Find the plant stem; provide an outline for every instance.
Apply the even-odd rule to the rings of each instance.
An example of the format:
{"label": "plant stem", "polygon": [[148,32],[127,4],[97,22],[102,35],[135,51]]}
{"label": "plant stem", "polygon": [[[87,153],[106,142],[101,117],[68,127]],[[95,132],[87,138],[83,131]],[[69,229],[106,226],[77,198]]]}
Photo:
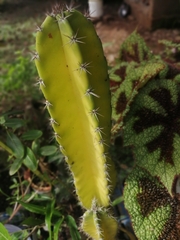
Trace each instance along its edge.
{"label": "plant stem", "polygon": [[13,155],[13,151],[6,145],[1,141],[0,142],[0,147],[6,151],[10,154]]}

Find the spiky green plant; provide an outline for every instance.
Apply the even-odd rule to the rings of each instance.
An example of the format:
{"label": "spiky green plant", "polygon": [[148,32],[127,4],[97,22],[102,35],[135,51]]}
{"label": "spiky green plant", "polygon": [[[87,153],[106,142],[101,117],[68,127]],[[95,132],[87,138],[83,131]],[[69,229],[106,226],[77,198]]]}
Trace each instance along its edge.
{"label": "spiky green plant", "polygon": [[[69,9],[64,10],[56,8],[49,16],[48,15],[40,28],[39,26],[36,41],[36,52],[34,56],[35,62],[39,75],[39,85],[46,99],[45,103],[50,115],[50,122],[54,130],[54,136],[59,144],[74,178],[74,182],[77,194],[82,206],[90,211],[95,208],[96,210],[96,219],[86,217],[88,212],[85,215],[82,226],[89,235],[95,231],[96,239],[108,239],[106,235],[111,232],[112,236],[116,236],[117,226],[116,221],[110,216],[104,213],[104,209],[110,205],[110,194],[115,184],[115,172],[114,167],[109,155],[110,136],[111,126],[111,98],[109,86],[109,80],[106,60],[104,56],[101,42],[96,33],[93,25],[89,19],[79,12],[73,9]],[[85,226],[90,225],[90,230]]]}

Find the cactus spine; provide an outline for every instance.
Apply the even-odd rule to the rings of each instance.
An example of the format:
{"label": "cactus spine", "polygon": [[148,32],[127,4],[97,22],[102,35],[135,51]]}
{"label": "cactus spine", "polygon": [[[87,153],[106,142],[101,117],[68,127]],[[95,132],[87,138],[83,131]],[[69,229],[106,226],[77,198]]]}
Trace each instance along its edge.
{"label": "cactus spine", "polygon": [[59,11],[61,12],[54,12],[45,19],[37,34],[36,41],[36,47],[35,62],[40,78],[39,83],[46,100],[46,105],[50,115],[50,121],[55,133],[55,137],[58,142],[73,175],[77,195],[83,207],[87,209],[91,209],[94,201],[97,207],[107,207],[110,203],[110,188],[113,186],[112,181],[113,165],[109,156],[109,152],[111,121],[111,109],[109,83],[106,60],[104,56],[102,46],[99,38],[98,38],[92,23],[79,12],[75,10]]}

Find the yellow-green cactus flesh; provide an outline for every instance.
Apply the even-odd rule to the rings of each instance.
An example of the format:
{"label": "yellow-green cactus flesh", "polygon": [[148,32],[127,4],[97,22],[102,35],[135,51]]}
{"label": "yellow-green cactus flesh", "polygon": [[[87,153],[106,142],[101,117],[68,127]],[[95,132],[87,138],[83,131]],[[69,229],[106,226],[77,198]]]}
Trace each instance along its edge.
{"label": "yellow-green cactus flesh", "polygon": [[84,214],[81,226],[84,232],[90,237],[91,237],[95,240],[114,240],[116,237],[118,229],[118,225],[116,220],[105,211],[103,210],[95,211],[91,210],[87,210]]}
{"label": "yellow-green cactus flesh", "polygon": [[37,34],[36,41],[36,48],[35,63],[38,70],[40,87],[45,97],[47,108],[50,114],[50,121],[55,132],[55,137],[59,144],[73,175],[77,194],[84,208],[90,209],[94,199],[98,206],[109,206],[109,189],[112,185],[109,170],[113,164],[109,157],[110,132],[111,126],[111,107],[110,100],[109,81],[107,69],[107,63],[103,53],[102,45],[96,33],[92,23],[76,10],[66,11],[51,16],[47,16]]}

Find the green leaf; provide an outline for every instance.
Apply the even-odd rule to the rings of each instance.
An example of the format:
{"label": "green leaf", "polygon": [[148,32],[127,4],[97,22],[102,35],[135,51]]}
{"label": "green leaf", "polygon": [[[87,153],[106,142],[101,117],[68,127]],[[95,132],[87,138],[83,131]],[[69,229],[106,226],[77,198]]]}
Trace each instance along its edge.
{"label": "green leaf", "polygon": [[19,169],[21,166],[23,162],[23,159],[20,159],[16,158],[12,164],[11,164],[9,172],[10,176],[14,175]]}
{"label": "green leaf", "polygon": [[36,217],[29,217],[27,218],[20,224],[25,225],[31,227],[39,226],[43,224],[44,224],[44,220],[35,218]]}
{"label": "green leaf", "polygon": [[123,196],[121,196],[117,198],[112,202],[112,206],[114,206],[120,204],[122,202],[123,202],[124,199]]}
{"label": "green leaf", "polygon": [[42,193],[44,194],[40,193],[38,194],[36,194],[33,199],[36,201],[42,202],[46,201],[46,202],[52,199],[52,197],[48,194],[50,193]]}
{"label": "green leaf", "polygon": [[66,223],[68,226],[70,230],[70,234],[73,240],[81,240],[81,237],[79,233],[78,228],[74,219],[72,216],[68,215],[66,218]]}
{"label": "green leaf", "polygon": [[40,138],[42,135],[42,131],[38,130],[29,130],[29,131],[25,133],[21,136],[22,140],[34,140]]}
{"label": "green leaf", "polygon": [[16,135],[11,132],[8,132],[7,135],[7,143],[8,147],[12,150],[16,158],[22,159],[24,155],[25,149],[24,151],[24,147],[19,139]]}
{"label": "green leaf", "polygon": [[0,119],[0,125],[5,125],[3,124],[7,121],[6,120],[5,116],[1,116]]}
{"label": "green leaf", "polygon": [[27,239],[27,238],[29,234],[27,231],[28,230],[20,230],[22,231],[14,232],[11,236],[11,240],[20,240]]}
{"label": "green leaf", "polygon": [[53,213],[54,208],[54,204],[55,202],[53,199],[53,201],[47,204],[46,209],[45,221],[47,228],[48,226],[49,238],[47,239],[51,240],[52,238],[52,231],[51,227],[52,225],[51,221]]}
{"label": "green leaf", "polygon": [[54,199],[53,201],[48,203],[46,207],[45,221],[46,225],[48,228],[49,236],[49,240],[53,239],[52,238],[52,232],[51,227],[52,223],[51,225],[51,220],[53,213],[55,201]]}
{"label": "green leaf", "polygon": [[37,205],[29,203],[25,203],[25,202],[19,200],[18,203],[20,203],[24,208],[33,213],[44,215],[46,214],[46,207],[45,207],[41,205]]}
{"label": "green leaf", "polygon": [[122,46],[121,44],[120,55],[120,59],[121,63],[123,61],[129,62],[133,61],[139,63],[143,62],[145,59],[145,61],[150,60],[153,56],[153,55],[150,50],[147,46],[143,38],[135,31],[123,42]]}
{"label": "green leaf", "polygon": [[0,239],[3,240],[11,240],[11,236],[9,234],[7,230],[1,222],[0,224]]}
{"label": "green leaf", "polygon": [[50,146],[44,146],[40,148],[40,154],[43,156],[49,156],[53,154],[57,151],[57,147],[55,146],[48,145]]}
{"label": "green leaf", "polygon": [[11,128],[14,130],[25,125],[25,121],[21,119],[15,118],[10,118],[6,119],[6,120],[4,124],[4,126]]}
{"label": "green leaf", "polygon": [[160,72],[165,69],[166,65],[161,61],[153,61],[149,62],[146,62],[138,65],[135,63],[126,64],[128,63],[122,63],[118,65],[114,68],[114,74],[119,74],[121,78],[118,80],[111,79],[111,91],[113,92],[112,97],[112,115],[114,121],[119,124],[118,128],[122,127],[123,125],[123,120],[126,115],[129,111],[130,110],[130,106],[134,100],[139,91],[149,80],[153,78]]}
{"label": "green leaf", "polygon": [[53,230],[54,235],[54,239],[58,239],[58,235],[62,224],[64,220],[64,217],[60,218],[59,221],[58,219],[54,225],[54,232]]}
{"label": "green leaf", "polygon": [[36,170],[38,166],[38,162],[34,154],[31,149],[27,147],[26,150],[26,155],[24,159],[23,160],[24,165],[32,171],[35,171]]}
{"label": "green leaf", "polygon": [[125,206],[129,213],[131,217],[132,224],[136,235],[139,240],[151,240],[174,239],[179,239],[179,229],[178,231],[179,223],[179,201],[176,196],[171,197],[164,185],[160,182],[158,177],[154,177],[145,170],[139,167],[135,167],[126,180],[124,191],[124,198]]}
{"label": "green leaf", "polygon": [[51,163],[57,161],[57,164],[59,164],[63,162],[64,160],[64,156],[61,152],[57,152],[56,150],[56,153],[52,155],[48,158],[48,163]]}
{"label": "green leaf", "polygon": [[2,114],[4,115],[1,115],[7,117],[11,116],[15,116],[16,114],[16,116],[23,113],[23,111],[21,110],[10,110],[8,111]]}
{"label": "green leaf", "polygon": [[153,55],[143,39],[139,34],[135,31],[127,38],[121,46],[120,51],[119,63],[115,67],[111,69],[110,73],[112,97],[112,117],[115,123],[113,131],[117,131],[123,127],[123,120],[126,115],[130,109],[130,106],[134,100],[139,91],[150,79],[155,78],[159,73],[165,69],[167,70],[167,64],[161,60],[161,58]]}
{"label": "green leaf", "polygon": [[137,165],[145,168],[154,176],[159,176],[161,180],[171,195],[171,190],[174,176],[180,174],[180,166],[179,162],[180,150],[180,99],[180,85],[169,79],[162,79],[160,80],[152,80],[140,91],[135,100],[131,106],[131,109],[125,118],[124,141],[125,146],[133,146],[133,150]]}
{"label": "green leaf", "polygon": [[20,111],[9,111],[7,112],[6,112],[3,114],[2,115],[0,118],[0,124],[4,125],[5,127],[9,127],[13,129],[13,130],[17,130],[16,129],[25,125],[25,121],[23,119],[15,118],[16,117],[12,118],[12,116],[17,116],[15,115],[23,113]]}
{"label": "green leaf", "polygon": [[[46,207],[30,203],[26,203],[20,200],[18,200],[18,204],[19,203],[26,209],[31,212],[43,215],[47,214],[46,213]],[[62,217],[62,215],[58,210],[54,209],[53,211],[53,215],[58,217]]]}
{"label": "green leaf", "polygon": [[38,139],[35,139],[32,143],[31,148],[34,153],[37,154],[39,153],[40,144]]}

